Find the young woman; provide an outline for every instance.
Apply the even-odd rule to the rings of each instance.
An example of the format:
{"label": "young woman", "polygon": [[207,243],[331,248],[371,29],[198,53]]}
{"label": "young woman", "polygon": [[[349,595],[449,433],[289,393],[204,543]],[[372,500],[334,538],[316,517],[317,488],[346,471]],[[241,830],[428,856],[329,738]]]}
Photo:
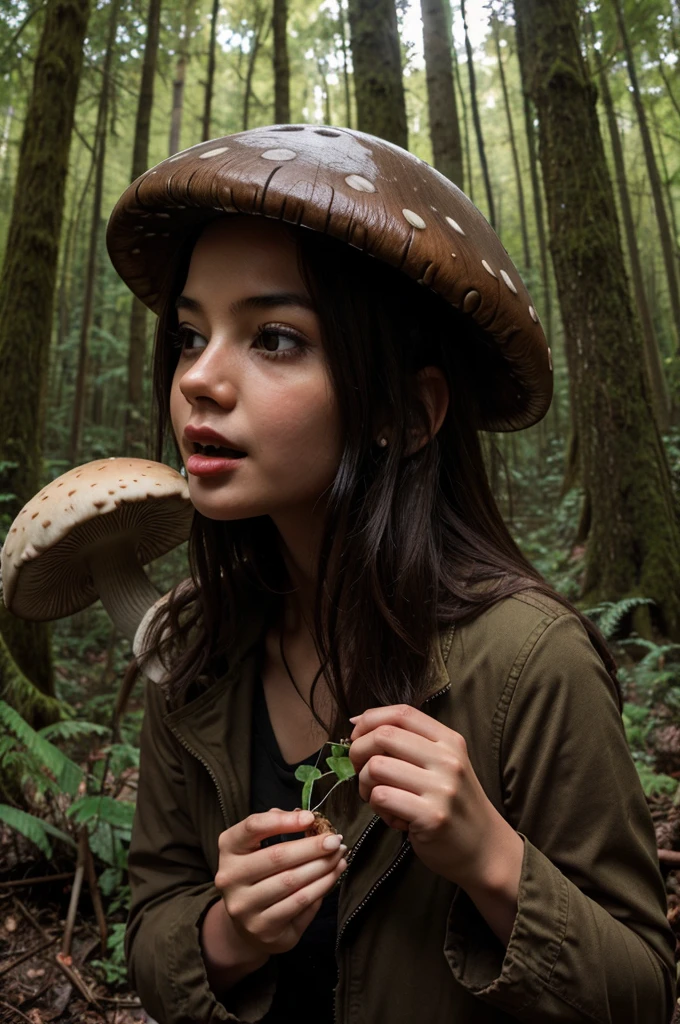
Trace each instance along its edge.
{"label": "young woman", "polygon": [[[197,511],[190,544],[191,582],[175,591],[155,622],[154,647],[168,666],[162,686],[148,683],[138,803],[129,860],[132,902],[126,943],[132,982],[158,1024],[203,1024],[218,1021],[471,1024],[574,1022],[664,1024],[674,1007],[673,951],[650,816],[624,739],[614,664],[596,628],[547,585],[516,548],[499,514],[484,473],[478,429],[516,429],[540,419],[551,400],[550,356],[533,307],[506,253],[482,217],[458,190],[427,165],[387,142],[343,129],[278,125],[201,144],[158,165],[128,188],[112,214],[107,240],[114,265],[133,291],[159,314],[154,361],[159,459],[169,427]],[[349,737],[357,779],[338,787],[324,806],[339,835],[305,835],[312,822],[293,773],[300,763],[324,765],[329,743]]]}

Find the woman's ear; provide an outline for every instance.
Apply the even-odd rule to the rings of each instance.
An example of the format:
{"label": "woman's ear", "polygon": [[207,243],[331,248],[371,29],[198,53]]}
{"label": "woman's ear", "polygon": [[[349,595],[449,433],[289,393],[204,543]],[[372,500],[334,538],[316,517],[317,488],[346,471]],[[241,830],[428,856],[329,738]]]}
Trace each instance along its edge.
{"label": "woman's ear", "polygon": [[431,440],[438,432],[445,418],[449,402],[449,387],[443,372],[440,368],[433,366],[427,366],[416,373],[419,395],[426,409],[429,422],[429,432],[426,436],[419,431],[414,433],[413,442],[410,447],[409,454],[416,452]]}

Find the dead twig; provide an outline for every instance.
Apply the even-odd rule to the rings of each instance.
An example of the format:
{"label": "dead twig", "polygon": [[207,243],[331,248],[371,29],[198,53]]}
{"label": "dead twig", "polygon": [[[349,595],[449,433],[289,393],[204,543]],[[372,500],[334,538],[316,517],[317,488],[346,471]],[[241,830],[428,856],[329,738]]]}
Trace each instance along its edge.
{"label": "dead twig", "polygon": [[28,950],[9,964],[0,969],[0,977],[5,975],[27,960],[43,951],[55,942],[56,938],[42,942],[38,945]]}
{"label": "dead twig", "polygon": [[663,849],[658,849],[657,853],[660,863],[670,865],[677,867],[680,867],[680,852]]}
{"label": "dead twig", "polygon": [[66,872],[26,879],[0,881],[0,888],[7,887],[22,887],[69,879],[74,878],[74,872]]}
{"label": "dead twig", "polygon": [[39,933],[45,942],[49,942],[53,941],[39,922],[16,896],[14,901],[25,918]]}
{"label": "dead twig", "polygon": [[86,867],[87,851],[88,847],[87,840],[87,832],[84,825],[79,831],[78,842],[78,852],[76,868],[66,921],[61,952],[65,956],[70,956],[73,932],[79,899]]}
{"label": "dead twig", "polygon": [[102,957],[106,955],[108,932],[105,914],[99,889],[96,871],[92,854],[89,845],[87,833],[84,829],[85,835],[85,845],[86,869],[89,888],[97,922],[99,930],[101,945],[101,951]]}
{"label": "dead twig", "polygon": [[72,958],[66,956],[60,951],[55,956],[55,961],[57,965],[74,987],[76,987],[88,1004],[92,1005],[103,1017],[104,1014],[97,1000],[76,968],[65,961]]}
{"label": "dead twig", "polygon": [[28,1022],[28,1024],[33,1024],[29,1017],[24,1014],[17,1008],[8,1003],[3,1000],[0,1000],[0,1006],[4,1007],[21,1018],[23,1020]]}

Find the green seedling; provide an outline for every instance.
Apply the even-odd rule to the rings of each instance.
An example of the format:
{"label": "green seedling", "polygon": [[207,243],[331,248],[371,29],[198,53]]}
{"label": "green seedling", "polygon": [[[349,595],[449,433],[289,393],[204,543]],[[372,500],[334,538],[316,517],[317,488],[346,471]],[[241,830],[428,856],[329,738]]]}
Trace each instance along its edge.
{"label": "green seedling", "polygon": [[[350,743],[341,741],[340,743],[327,743],[323,746],[331,746],[331,755],[325,759],[330,771],[324,772],[316,765],[303,764],[297,767],[294,778],[303,783],[301,802],[301,810],[311,810],[317,818],[316,827],[309,832],[333,831],[332,826],[319,812],[320,807],[337,786],[353,777],[356,773],[348,754]],[[320,802],[312,808],[312,794],[314,783],[319,780],[333,775],[336,776],[338,780]],[[324,822],[329,826],[324,828]]]}

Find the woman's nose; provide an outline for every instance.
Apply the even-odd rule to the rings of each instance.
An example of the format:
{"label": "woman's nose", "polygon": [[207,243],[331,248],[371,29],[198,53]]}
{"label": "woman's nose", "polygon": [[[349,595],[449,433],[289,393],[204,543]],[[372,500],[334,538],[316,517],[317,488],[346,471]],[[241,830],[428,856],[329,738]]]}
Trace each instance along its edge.
{"label": "woman's nose", "polygon": [[238,369],[236,357],[229,355],[228,346],[210,343],[187,367],[179,382],[179,390],[189,402],[208,397],[222,406],[230,406],[235,402],[238,389]]}

